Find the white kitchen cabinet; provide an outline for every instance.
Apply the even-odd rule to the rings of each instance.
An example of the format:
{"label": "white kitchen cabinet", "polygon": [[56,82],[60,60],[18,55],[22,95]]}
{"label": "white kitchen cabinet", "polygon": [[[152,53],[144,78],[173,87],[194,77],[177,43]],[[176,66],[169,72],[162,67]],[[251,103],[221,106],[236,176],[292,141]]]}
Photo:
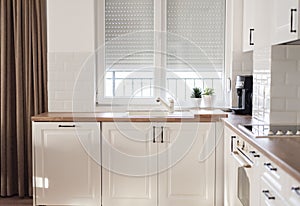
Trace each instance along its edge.
{"label": "white kitchen cabinet", "polygon": [[273,21],[272,17],[273,13],[273,0],[244,0],[243,3],[243,50],[244,52],[267,47],[271,45],[271,32],[273,24],[272,21]]}
{"label": "white kitchen cabinet", "polygon": [[260,199],[261,205],[290,206],[296,206],[300,205],[300,192],[299,194],[300,188],[299,189],[300,183],[294,179],[287,173],[279,167],[272,161],[265,157],[261,157],[262,164],[261,185],[260,192],[261,190],[261,195]]}
{"label": "white kitchen cabinet", "polygon": [[205,205],[209,206],[214,205],[215,165],[215,123],[131,123],[103,123],[102,127],[103,161],[103,195],[103,206],[118,206],[137,205],[142,206],[146,205],[153,206],[157,205],[166,206],[181,206],[188,205],[192,206]]}
{"label": "white kitchen cabinet", "polygon": [[273,45],[290,42],[299,39],[299,23],[298,25],[299,17],[299,0],[274,0],[273,4],[274,4],[273,28],[272,35],[272,43]]}
{"label": "white kitchen cabinet", "polygon": [[280,194],[281,193],[276,192],[276,188],[275,190],[272,186],[264,177],[261,178],[260,185],[261,183],[260,194],[260,206],[287,206],[289,205],[286,201]]}
{"label": "white kitchen cabinet", "polygon": [[[225,127],[224,132],[224,206],[241,206],[243,205],[240,199],[246,202],[244,205],[256,206],[259,205],[259,185],[257,182],[261,174],[260,163],[261,154],[253,147],[233,131],[227,127]],[[251,162],[244,162],[244,157]],[[237,153],[238,149],[242,152],[238,153]],[[240,155],[241,153],[245,156]]]}
{"label": "white kitchen cabinet", "polygon": [[[147,157],[156,154],[156,144],[153,143],[152,135],[153,133],[151,123],[138,123],[132,122],[128,123],[124,122],[116,122],[108,123],[104,122],[102,125],[102,150],[103,156],[102,160],[103,170],[103,176],[102,195],[103,206],[126,206],[130,205],[149,206],[155,206],[157,202],[157,178],[156,174],[151,174],[154,169],[156,172],[157,163],[157,159],[148,159]],[[149,173],[151,175],[143,175]]]}
{"label": "white kitchen cabinet", "polygon": [[255,11],[254,13],[255,5],[255,1],[253,0],[244,0],[243,3],[243,52],[252,51],[254,47],[254,38],[255,32],[254,23]]}
{"label": "white kitchen cabinet", "polygon": [[[166,171],[159,173],[159,193],[159,205],[164,206],[183,206],[187,205],[192,206],[210,206],[214,204],[215,167],[215,123],[169,123],[164,126],[165,138],[168,140],[163,144],[158,144],[160,153],[165,151],[165,156],[158,160],[165,165],[171,165]],[[185,145],[186,155],[184,151],[180,152]],[[183,155],[178,155],[179,152]],[[175,162],[176,164],[172,166]]]}
{"label": "white kitchen cabinet", "polygon": [[224,205],[227,206],[231,206],[236,205],[234,206],[239,206],[241,205],[240,201],[236,198],[237,190],[237,171],[233,168],[235,168],[235,164],[232,156],[231,155],[231,137],[233,136],[237,136],[234,132],[227,127],[225,127],[224,130]]}
{"label": "white kitchen cabinet", "polygon": [[100,123],[46,122],[33,122],[33,169],[34,191],[34,205],[101,205],[101,167],[97,162],[101,159],[100,154]]}
{"label": "white kitchen cabinet", "polygon": [[290,176],[288,176],[286,183],[287,187],[286,192],[286,198],[288,203],[292,206],[296,206],[300,205],[300,182],[299,182]]}

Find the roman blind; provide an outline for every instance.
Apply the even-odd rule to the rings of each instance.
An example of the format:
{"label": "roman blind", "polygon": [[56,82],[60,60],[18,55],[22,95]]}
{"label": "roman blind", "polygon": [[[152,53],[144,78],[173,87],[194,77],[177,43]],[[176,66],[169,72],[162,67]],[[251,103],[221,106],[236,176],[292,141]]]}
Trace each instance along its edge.
{"label": "roman blind", "polygon": [[211,71],[223,71],[224,67],[223,65],[224,57],[224,32],[225,22],[224,18],[225,14],[225,0],[167,0],[167,29],[168,33],[167,38],[167,65],[168,69],[173,71],[177,69],[184,70],[190,69],[192,67],[198,71],[204,72]]}
{"label": "roman blind", "polygon": [[149,68],[153,67],[154,55],[153,51],[154,51],[154,0],[105,0],[105,51],[106,71],[122,71]]}

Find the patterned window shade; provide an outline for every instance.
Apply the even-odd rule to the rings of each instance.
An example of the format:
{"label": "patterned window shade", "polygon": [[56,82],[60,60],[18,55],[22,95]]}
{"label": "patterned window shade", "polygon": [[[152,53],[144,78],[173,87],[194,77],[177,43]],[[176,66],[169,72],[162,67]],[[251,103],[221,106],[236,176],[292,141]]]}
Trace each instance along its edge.
{"label": "patterned window shade", "polygon": [[153,34],[154,26],[154,0],[106,0],[105,7],[105,42],[106,44],[105,51],[106,70],[113,71],[133,70],[138,69],[153,68],[154,56],[154,32]]}
{"label": "patterned window shade", "polygon": [[225,22],[224,18],[225,14],[225,0],[167,0],[167,29],[168,33],[167,50],[168,55],[167,60],[167,66],[169,70],[179,69],[183,71],[192,67],[198,71],[205,72],[215,71],[219,72],[224,70],[223,62],[224,60],[224,34]]}

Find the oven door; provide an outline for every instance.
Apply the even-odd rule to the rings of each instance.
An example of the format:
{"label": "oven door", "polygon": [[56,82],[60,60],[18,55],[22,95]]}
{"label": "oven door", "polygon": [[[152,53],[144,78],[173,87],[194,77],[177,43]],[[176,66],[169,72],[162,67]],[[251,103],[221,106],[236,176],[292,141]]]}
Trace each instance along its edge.
{"label": "oven door", "polygon": [[232,155],[234,163],[234,171],[236,183],[235,184],[236,189],[235,190],[235,206],[250,206],[250,189],[251,179],[253,182],[253,178],[251,178],[252,168],[253,164],[245,154],[237,145],[233,144],[231,148],[232,148]]}
{"label": "oven door", "polygon": [[238,167],[237,172],[237,196],[240,201],[241,202],[243,206],[249,206],[250,204],[250,180],[248,175],[247,172],[248,169],[244,168],[246,167]]}

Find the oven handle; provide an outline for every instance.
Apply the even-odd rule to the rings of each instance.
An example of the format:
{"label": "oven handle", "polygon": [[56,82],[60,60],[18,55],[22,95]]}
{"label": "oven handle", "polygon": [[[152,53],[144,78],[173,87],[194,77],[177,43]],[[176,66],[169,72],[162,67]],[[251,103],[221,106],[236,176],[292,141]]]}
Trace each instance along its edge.
{"label": "oven handle", "polygon": [[239,152],[235,151],[234,151],[231,153],[233,157],[239,164],[241,166],[245,168],[250,168],[252,167],[251,164],[242,157]]}

